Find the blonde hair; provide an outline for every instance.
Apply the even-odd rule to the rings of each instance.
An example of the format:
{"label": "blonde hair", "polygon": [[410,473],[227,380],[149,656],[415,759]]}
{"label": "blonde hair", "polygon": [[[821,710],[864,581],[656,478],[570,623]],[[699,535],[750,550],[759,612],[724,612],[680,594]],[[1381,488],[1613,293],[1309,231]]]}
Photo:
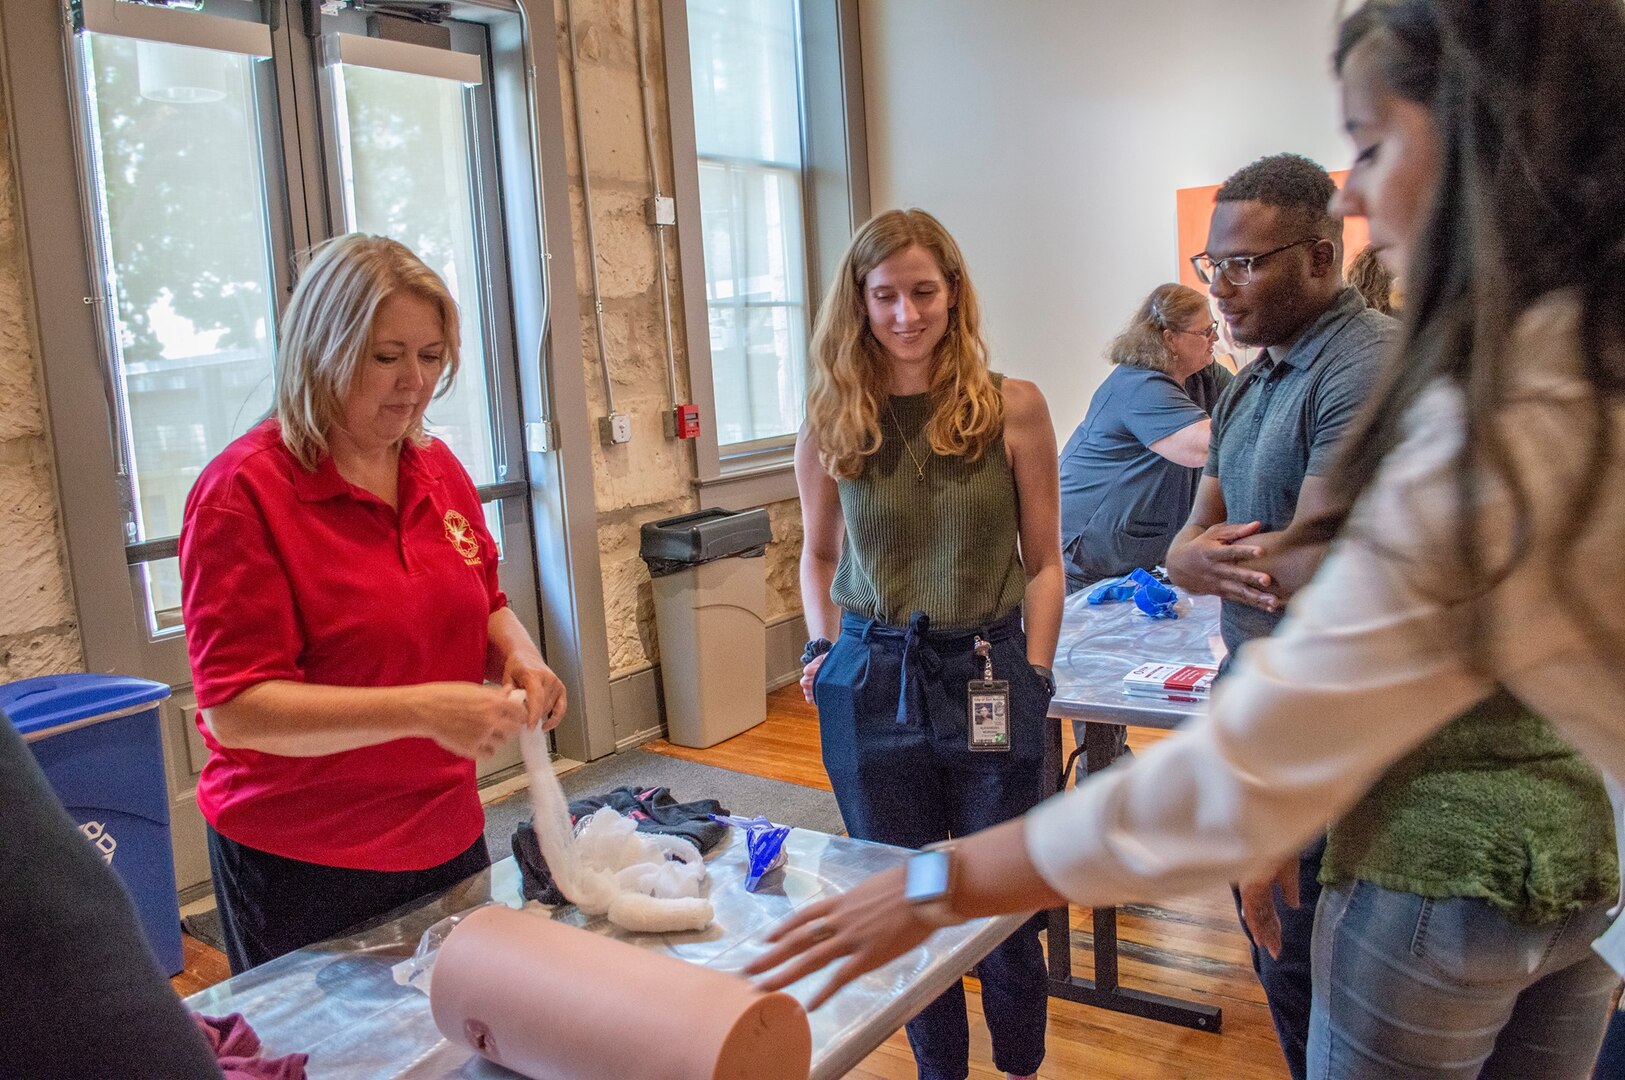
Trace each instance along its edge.
{"label": "blonde hair", "polygon": [[1395,311],[1394,281],[1392,276],[1380,261],[1374,248],[1368,245],[1358,253],[1348,266],[1346,273],[1347,283],[1356,289],[1365,300],[1368,306],[1386,315],[1393,315]]}
{"label": "blonde hair", "polygon": [[[460,364],[458,308],[441,278],[404,245],[390,238],[353,233],[335,237],[313,248],[282,318],[277,354],[274,414],[279,422],[283,444],[306,469],[312,470],[329,451],[327,437],[367,351],[378,307],[392,294],[404,291],[427,301],[439,310],[444,336],[444,373],[434,396],[438,399],[450,390]],[[405,437],[422,446],[427,440],[420,420]]]}
{"label": "blonde hair", "polygon": [[1159,286],[1148,295],[1128,324],[1108,346],[1105,355],[1112,363],[1161,372],[1169,371],[1175,362],[1163,336],[1164,331],[1180,331],[1190,318],[1199,313],[1207,315],[1209,311],[1207,300],[1203,294],[1182,284],[1168,283]]}
{"label": "blonde hair", "polygon": [[811,345],[811,383],[808,394],[807,423],[819,440],[820,462],[833,478],[850,480],[861,473],[866,459],[880,448],[884,437],[878,419],[889,398],[890,359],[869,328],[864,292],[865,279],[881,262],[915,245],[930,252],[954,296],[949,313],[948,328],[934,355],[928,388],[931,410],[924,429],[932,452],[976,462],[1003,431],[1003,398],[988,369],[988,350],[981,333],[979,299],[968,277],[960,248],[937,219],[920,209],[886,211],[872,218],[858,230],[839,265],[820,308]]}

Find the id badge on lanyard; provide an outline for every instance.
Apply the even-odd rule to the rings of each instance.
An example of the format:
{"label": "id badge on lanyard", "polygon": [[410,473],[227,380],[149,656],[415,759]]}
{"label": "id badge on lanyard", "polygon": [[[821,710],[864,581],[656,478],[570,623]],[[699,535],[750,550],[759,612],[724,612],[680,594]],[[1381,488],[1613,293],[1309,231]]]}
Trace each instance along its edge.
{"label": "id badge on lanyard", "polygon": [[1009,684],[1007,680],[995,679],[991,661],[991,645],[979,636],[975,639],[974,652],[982,659],[983,667],[982,679],[970,681],[967,686],[968,735],[968,748],[975,752],[990,752],[1009,751],[1010,745]]}

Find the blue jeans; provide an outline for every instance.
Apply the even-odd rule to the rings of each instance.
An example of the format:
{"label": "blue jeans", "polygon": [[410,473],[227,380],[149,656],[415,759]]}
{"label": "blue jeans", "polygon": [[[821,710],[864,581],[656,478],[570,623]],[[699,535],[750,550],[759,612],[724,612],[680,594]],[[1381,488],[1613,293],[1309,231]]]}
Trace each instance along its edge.
{"label": "blue jeans", "polygon": [[1538,1078],[1544,1080],[1588,1078],[1602,1039],[1616,976],[1589,945],[1608,925],[1607,904],[1585,908],[1549,924],[1516,923],[1484,900],[1465,897],[1431,899],[1359,882],[1327,888],[1322,894],[1314,939],[1314,1000],[1308,1041],[1311,1078]]}
{"label": "blue jeans", "polygon": [[[967,682],[982,677],[981,662],[972,652],[973,634],[933,635],[920,614],[905,628],[892,627],[847,613],[837,640],[814,681],[824,763],[851,836],[911,848],[964,835],[1019,816],[1042,800],[1042,767],[1048,695],[1045,685],[1027,663],[1025,637],[1014,612],[980,631],[991,644],[994,677],[1010,682],[1010,750],[978,753],[968,749]],[[1043,1059],[1047,1009],[1047,973],[1039,937],[1040,917],[1035,915],[979,963],[983,1004],[997,1068],[1016,1075],[1036,1072]],[[906,1025],[921,1080],[963,1080],[969,1074],[969,1034],[963,987],[958,981]]]}

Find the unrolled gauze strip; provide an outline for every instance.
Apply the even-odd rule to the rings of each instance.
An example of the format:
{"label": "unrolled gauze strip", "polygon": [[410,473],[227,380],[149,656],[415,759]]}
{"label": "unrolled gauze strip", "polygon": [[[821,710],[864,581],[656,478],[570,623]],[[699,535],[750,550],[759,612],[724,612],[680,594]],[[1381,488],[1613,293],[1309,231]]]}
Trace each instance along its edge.
{"label": "unrolled gauze strip", "polygon": [[764,993],[743,977],[712,970],[548,919],[537,913],[493,906],[475,910],[452,931],[439,950],[430,992],[432,1015],[443,1036],[534,1080],[807,1080],[811,1058],[811,1032],[803,1006],[787,993]]}

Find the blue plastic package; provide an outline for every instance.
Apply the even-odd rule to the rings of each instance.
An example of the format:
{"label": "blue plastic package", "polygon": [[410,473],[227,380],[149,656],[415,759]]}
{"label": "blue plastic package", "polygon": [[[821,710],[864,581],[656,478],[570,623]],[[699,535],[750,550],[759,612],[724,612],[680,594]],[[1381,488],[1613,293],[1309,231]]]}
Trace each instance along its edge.
{"label": "blue plastic package", "polygon": [[765,874],[787,861],[783,846],[791,827],[775,824],[764,817],[747,818],[724,815],[710,815],[712,820],[744,829],[746,833],[748,869],[745,885],[747,892],[755,892]]}
{"label": "blue plastic package", "polygon": [[1136,568],[1128,577],[1138,585],[1133,596],[1134,603],[1138,609],[1151,618],[1179,618],[1174,608],[1179,596],[1175,590],[1159,581],[1144,569]]}

